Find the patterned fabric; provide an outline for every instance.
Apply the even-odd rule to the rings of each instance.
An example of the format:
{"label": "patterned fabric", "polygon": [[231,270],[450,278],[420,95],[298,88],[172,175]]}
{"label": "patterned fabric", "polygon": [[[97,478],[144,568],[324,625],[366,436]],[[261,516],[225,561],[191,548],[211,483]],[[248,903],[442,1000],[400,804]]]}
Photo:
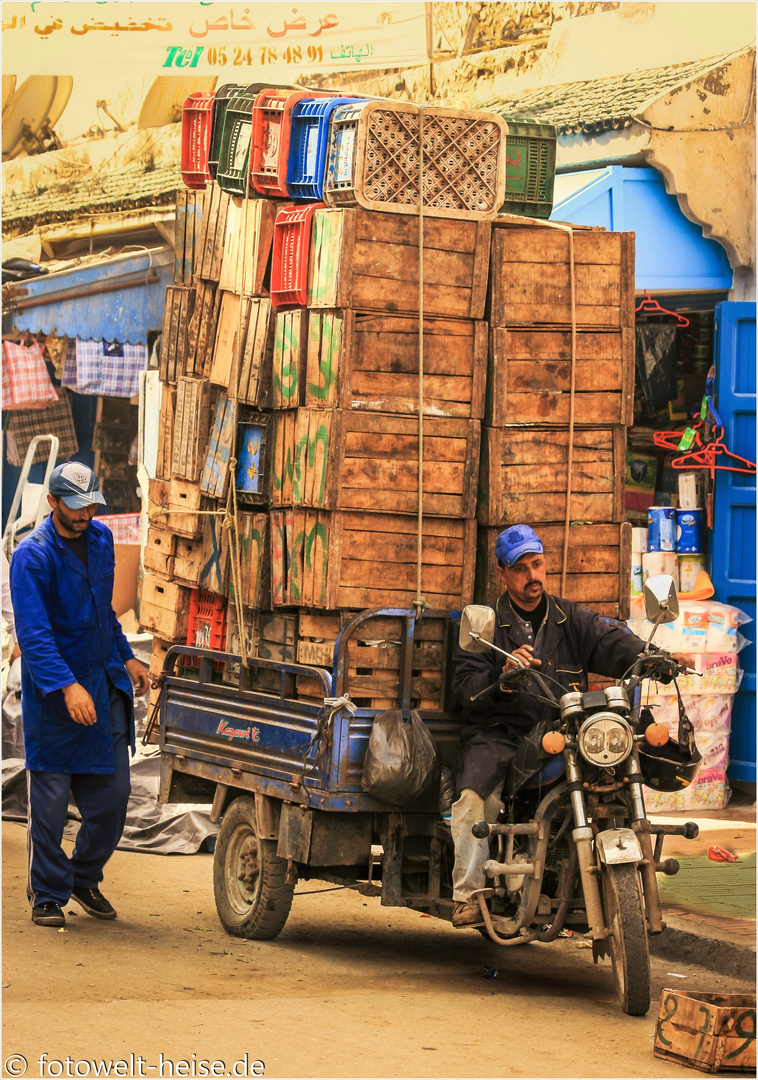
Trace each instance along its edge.
{"label": "patterned fabric", "polygon": [[28,347],[8,341],[3,343],[4,357],[2,368],[2,406],[4,410],[44,408],[49,404],[59,400],[58,395],[50,379],[42,354],[42,347],[36,342]]}
{"label": "patterned fabric", "polygon": [[98,522],[107,526],[113,534],[114,544],[140,544],[140,533],[139,529],[140,519],[140,513],[101,515],[96,518]]}
{"label": "patterned fabric", "polygon": [[70,346],[65,359],[61,385],[67,386],[82,394],[115,397],[131,397],[139,393],[139,372],[147,368],[147,349],[145,345],[110,344],[102,340],[77,340]]}
{"label": "patterned fabric", "polygon": [[[7,459],[10,465],[21,467],[31,440],[36,436],[42,434],[51,434],[60,438],[58,461],[65,462],[74,456],[79,450],[72,414],[70,398],[67,390],[61,389],[59,401],[52,403],[43,410],[18,410],[9,415],[6,433]],[[38,446],[32,464],[47,462],[50,444],[42,441]]]}

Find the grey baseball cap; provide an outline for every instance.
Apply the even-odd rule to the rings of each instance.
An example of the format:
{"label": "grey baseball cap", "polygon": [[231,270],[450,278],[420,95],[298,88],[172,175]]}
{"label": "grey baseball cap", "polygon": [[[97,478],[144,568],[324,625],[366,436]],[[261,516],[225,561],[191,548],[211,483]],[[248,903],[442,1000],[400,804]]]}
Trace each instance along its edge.
{"label": "grey baseball cap", "polygon": [[106,500],[99,490],[99,483],[96,475],[89,466],[77,461],[69,461],[55,468],[50,476],[49,485],[49,494],[61,499],[68,508],[76,510],[95,504],[105,504]]}

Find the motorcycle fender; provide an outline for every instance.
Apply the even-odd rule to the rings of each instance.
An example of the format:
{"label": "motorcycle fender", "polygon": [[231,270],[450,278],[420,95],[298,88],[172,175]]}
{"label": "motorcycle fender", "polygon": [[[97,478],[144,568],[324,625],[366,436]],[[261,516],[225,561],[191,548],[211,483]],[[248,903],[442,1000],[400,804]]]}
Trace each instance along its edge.
{"label": "motorcycle fender", "polygon": [[642,860],[643,856],[639,841],[635,833],[630,829],[618,829],[602,831],[595,838],[596,851],[599,861],[607,865],[613,865],[627,863],[636,863]]}

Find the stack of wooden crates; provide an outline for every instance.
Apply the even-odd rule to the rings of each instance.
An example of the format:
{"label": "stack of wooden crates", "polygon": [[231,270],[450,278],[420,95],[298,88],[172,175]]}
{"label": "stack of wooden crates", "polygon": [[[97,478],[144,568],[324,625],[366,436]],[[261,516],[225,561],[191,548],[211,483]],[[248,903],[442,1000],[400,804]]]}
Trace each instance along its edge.
{"label": "stack of wooden crates", "polygon": [[[307,281],[307,306],[276,312],[268,295],[277,203],[267,199],[232,200],[215,185],[178,197],[176,281],[167,291],[161,350],[162,403],[157,478],[150,483],[150,518],[141,593],[140,623],[154,634],[152,671],[158,673],[171,642],[241,651],[240,607],[246,655],[331,667],[337,633],[354,612],[369,608],[411,608],[417,592],[419,437],[419,222],[414,215],[351,208],[314,210]],[[423,500],[421,524],[421,592],[429,609],[459,609],[477,597],[492,599],[494,534],[507,523],[530,521],[545,538],[551,565],[550,588],[559,592],[566,506],[571,364],[568,235],[545,225],[508,218],[492,222],[428,217],[423,229]],[[630,567],[623,520],[624,425],[629,422],[632,387],[633,251],[631,236],[581,229],[575,233],[577,347],[576,351],[571,518],[566,596],[590,603],[603,614],[623,616]],[[372,619],[366,638],[351,644],[348,661],[350,697],[365,708],[396,705],[402,634],[400,618]],[[424,618],[417,628],[411,703],[426,710],[443,707],[446,618]],[[287,692],[315,700],[322,695],[317,682],[302,674],[286,683]],[[259,669],[252,680],[263,688],[279,688],[280,677]],[[235,666],[218,664],[218,679],[236,679]]]}

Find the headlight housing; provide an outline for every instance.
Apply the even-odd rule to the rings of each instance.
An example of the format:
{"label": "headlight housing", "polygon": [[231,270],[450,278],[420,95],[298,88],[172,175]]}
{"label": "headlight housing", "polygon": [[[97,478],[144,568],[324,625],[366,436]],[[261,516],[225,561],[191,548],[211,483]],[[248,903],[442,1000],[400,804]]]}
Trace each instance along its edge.
{"label": "headlight housing", "polygon": [[581,725],[578,735],[578,748],[583,757],[593,765],[608,768],[617,765],[625,760],[631,752],[634,744],[633,732],[629,724],[617,715],[609,712],[594,713]]}

